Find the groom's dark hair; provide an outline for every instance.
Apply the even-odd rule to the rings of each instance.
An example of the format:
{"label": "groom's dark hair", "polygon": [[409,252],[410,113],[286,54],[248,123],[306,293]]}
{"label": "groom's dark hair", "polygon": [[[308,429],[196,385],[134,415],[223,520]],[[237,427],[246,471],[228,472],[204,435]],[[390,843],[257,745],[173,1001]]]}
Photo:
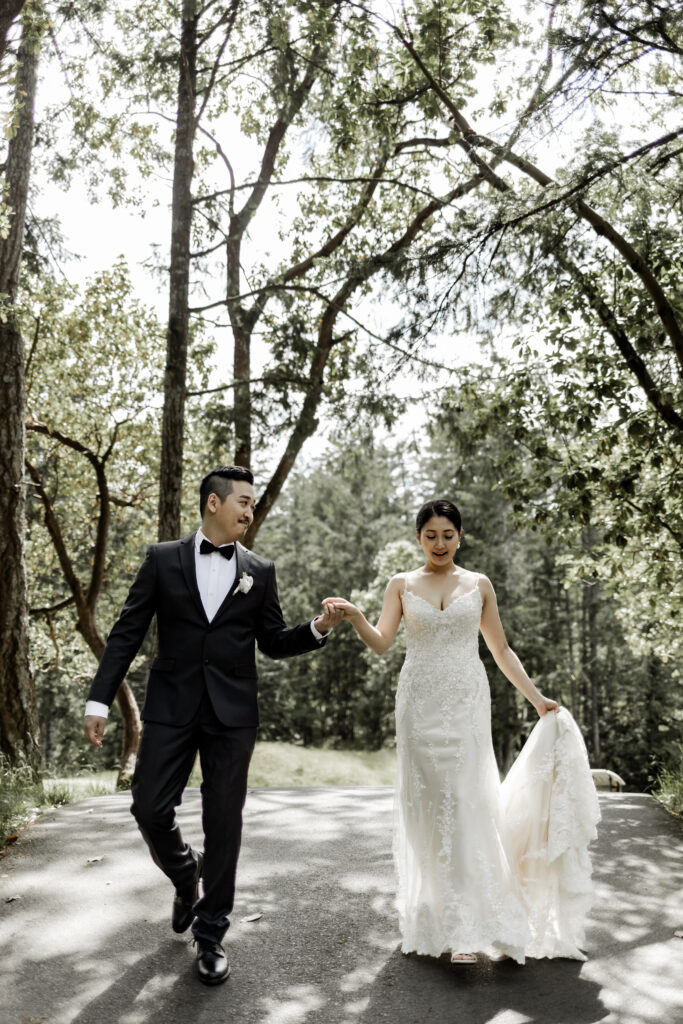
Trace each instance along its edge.
{"label": "groom's dark hair", "polygon": [[200,486],[200,516],[203,516],[208,497],[211,493],[215,493],[222,503],[228,494],[233,491],[233,480],[243,480],[253,485],[254,477],[251,471],[245,467],[230,465],[215,468],[202,479]]}

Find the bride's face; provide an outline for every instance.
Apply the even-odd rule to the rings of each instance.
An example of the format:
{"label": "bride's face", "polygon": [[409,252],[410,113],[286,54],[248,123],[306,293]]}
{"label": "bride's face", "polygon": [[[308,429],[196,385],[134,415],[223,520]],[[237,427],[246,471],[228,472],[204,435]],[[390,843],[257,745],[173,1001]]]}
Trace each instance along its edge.
{"label": "bride's face", "polygon": [[451,565],[460,540],[460,533],[448,518],[441,516],[434,516],[425,523],[417,537],[418,541],[426,557],[428,566],[435,568],[443,567]]}

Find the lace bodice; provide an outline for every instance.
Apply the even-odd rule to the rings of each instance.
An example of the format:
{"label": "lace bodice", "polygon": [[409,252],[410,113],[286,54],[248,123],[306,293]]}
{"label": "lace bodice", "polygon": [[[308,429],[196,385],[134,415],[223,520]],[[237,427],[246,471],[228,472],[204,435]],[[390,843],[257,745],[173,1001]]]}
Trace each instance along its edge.
{"label": "lace bodice", "polygon": [[451,601],[443,610],[437,608],[428,601],[406,588],[403,593],[403,609],[407,638],[407,653],[416,657],[433,656],[436,648],[443,649],[444,654],[454,656],[478,656],[478,636],[482,605],[482,600],[477,578],[475,587]]}
{"label": "lace bodice", "polygon": [[481,695],[482,686],[489,688],[479,655],[478,636],[483,600],[477,583],[473,589],[451,601],[442,611],[428,601],[407,589],[403,593],[403,612],[406,630],[406,656],[399,683],[399,694],[408,689],[418,702],[437,698],[444,712],[448,703],[474,700]]}

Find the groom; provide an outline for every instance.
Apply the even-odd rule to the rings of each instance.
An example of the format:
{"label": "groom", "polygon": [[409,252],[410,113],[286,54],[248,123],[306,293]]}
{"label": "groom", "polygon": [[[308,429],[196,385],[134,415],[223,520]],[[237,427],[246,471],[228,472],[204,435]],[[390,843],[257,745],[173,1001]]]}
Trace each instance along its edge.
{"label": "groom", "polygon": [[[288,657],[319,649],[342,613],[328,606],[315,620],[289,629],[280,610],[273,564],[239,544],[253,520],[254,499],[253,474],[240,466],[217,467],[203,479],[200,488],[201,529],[183,540],[151,545],[112,630],[88,696],[84,724],[85,738],[100,747],[109,708],[155,614],[159,647],[152,663],[142,715],[144,726],[132,787],[132,812],[154,860],[175,886],[171,927],[181,933],[192,924],[200,981],[212,985],[224,982],[230,971],[221,943],[232,911],[249,762],[253,751],[258,721],[255,645],[272,658]],[[175,815],[198,751],[201,762],[204,852],[195,851],[183,841]],[[203,879],[203,896],[199,896],[199,878]]]}

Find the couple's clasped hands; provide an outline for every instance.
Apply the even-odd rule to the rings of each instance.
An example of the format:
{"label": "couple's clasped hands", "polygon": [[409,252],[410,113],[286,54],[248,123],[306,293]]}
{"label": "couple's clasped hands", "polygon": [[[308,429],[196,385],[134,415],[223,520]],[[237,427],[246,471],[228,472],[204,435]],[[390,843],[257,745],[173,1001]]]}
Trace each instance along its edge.
{"label": "couple's clasped hands", "polygon": [[327,633],[337,626],[344,619],[351,619],[354,613],[358,613],[358,609],[346,599],[339,597],[329,597],[322,600],[323,613],[314,620],[315,627],[322,633]]}

